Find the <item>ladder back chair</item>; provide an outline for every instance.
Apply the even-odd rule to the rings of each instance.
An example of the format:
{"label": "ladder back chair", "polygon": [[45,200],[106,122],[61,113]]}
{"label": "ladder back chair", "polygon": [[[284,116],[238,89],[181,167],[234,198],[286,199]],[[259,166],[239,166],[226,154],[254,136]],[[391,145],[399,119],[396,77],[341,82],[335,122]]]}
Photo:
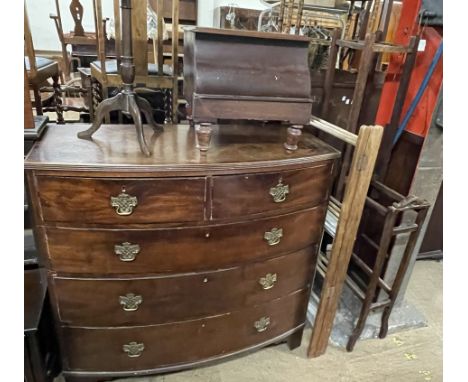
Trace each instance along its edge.
{"label": "ladder back chair", "polygon": [[[72,58],[70,56],[67,51],[67,45],[84,45],[97,46],[97,41],[96,32],[85,32],[82,25],[82,21],[84,12],[84,8],[80,1],[81,0],[71,0],[69,3],[69,9],[74,22],[74,30],[67,33],[63,31],[62,19],[61,15],[60,2],[59,0],[55,0],[56,14],[50,14],[50,17],[54,22],[61,45],[63,61],[63,70],[66,80],[70,80],[70,70]],[[96,26],[96,16],[93,11],[94,21]],[[92,0],[94,11],[96,0]]]}
{"label": "ladder back chair", "polygon": [[[61,91],[59,80],[61,73],[58,62],[45,57],[36,56],[35,53],[28,15],[27,14],[26,4],[24,4],[24,47],[25,51],[24,64],[26,70],[28,82],[30,87],[33,91],[34,95],[34,104],[37,115],[42,115],[44,111],[55,111],[57,114],[57,123],[64,123],[63,115],[63,111],[61,107],[62,102],[60,97]],[[50,77],[53,82],[53,107],[43,108],[40,92],[40,88],[45,85]]]}
{"label": "ladder back chair", "polygon": [[98,60],[90,64],[92,76],[102,86],[103,98],[107,98],[109,87],[122,87],[122,80],[119,73],[123,38],[132,38],[133,57],[135,68],[135,87],[144,87],[152,89],[170,90],[171,94],[170,106],[166,112],[166,118],[169,117],[173,123],[177,123],[178,89],[178,34],[179,0],[172,0],[172,59],[170,65],[164,65],[163,44],[164,0],[157,0],[157,6],[155,10],[157,17],[157,35],[153,42],[156,55],[155,63],[150,63],[147,56],[152,55],[153,49],[148,42],[148,38],[154,36],[148,36],[147,25],[147,1],[133,1],[131,36],[123,36],[121,32],[121,21],[119,0],[114,0],[114,13],[115,47],[116,59],[110,59],[106,58],[105,39],[105,26],[102,14],[102,7],[101,0],[95,0],[95,12],[98,23],[97,27],[98,49]]}

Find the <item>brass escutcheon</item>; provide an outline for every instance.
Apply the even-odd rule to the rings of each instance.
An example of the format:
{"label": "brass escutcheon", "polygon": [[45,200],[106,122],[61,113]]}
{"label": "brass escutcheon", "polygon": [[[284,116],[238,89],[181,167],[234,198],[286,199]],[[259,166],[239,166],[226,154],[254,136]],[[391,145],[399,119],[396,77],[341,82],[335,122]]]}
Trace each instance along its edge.
{"label": "brass escutcheon", "polygon": [[257,321],[255,321],[254,326],[257,331],[258,332],[262,332],[266,330],[270,323],[270,317],[262,317]]}
{"label": "brass escutcheon", "polygon": [[131,342],[128,344],[123,345],[123,350],[126,354],[127,352],[128,357],[132,358],[141,356],[142,353],[145,348],[144,343]]}
{"label": "brass escutcheon", "polygon": [[274,228],[270,231],[268,231],[264,233],[264,238],[270,246],[277,245],[280,241],[283,235],[283,229],[281,228]]}
{"label": "brass escutcheon", "polygon": [[119,296],[119,304],[123,306],[123,310],[128,312],[135,311],[139,308],[139,306],[143,301],[143,300],[141,295],[136,295],[132,293],[128,293],[124,296]]}
{"label": "brass escutcheon", "polygon": [[273,187],[271,187],[269,193],[273,198],[274,202],[279,203],[285,201],[288,193],[289,193],[289,185],[286,185],[282,183],[282,179],[280,178],[277,185]]}
{"label": "brass escutcheon", "polygon": [[275,273],[273,274],[269,273],[264,276],[266,277],[262,277],[259,279],[259,283],[265,291],[266,290],[273,288],[275,283],[277,280],[277,274]]}
{"label": "brass escutcheon", "polygon": [[121,216],[126,216],[132,214],[134,207],[138,205],[137,197],[128,195],[125,191],[125,189],[122,189],[122,192],[116,197],[111,196],[110,200],[111,206],[115,208],[116,213]]}
{"label": "brass escutcheon", "polygon": [[132,244],[128,242],[123,242],[122,244],[114,246],[114,250],[115,254],[119,256],[120,260],[126,262],[134,261],[136,257],[136,256],[140,251],[140,246],[137,244]]}

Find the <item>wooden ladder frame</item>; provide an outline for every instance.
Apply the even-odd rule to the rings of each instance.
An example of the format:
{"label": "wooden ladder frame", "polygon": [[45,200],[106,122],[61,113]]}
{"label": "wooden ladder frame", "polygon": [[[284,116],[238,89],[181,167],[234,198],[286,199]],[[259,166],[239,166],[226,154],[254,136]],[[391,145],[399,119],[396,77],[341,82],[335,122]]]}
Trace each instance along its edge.
{"label": "wooden ladder frame", "polygon": [[[355,147],[341,205],[340,211],[336,211],[336,205],[333,206],[335,216],[338,216],[338,220],[327,271],[323,285],[308,350],[308,357],[315,358],[325,353],[328,343],[342,290],[346,276],[368,191],[371,181],[383,133],[383,127],[377,125],[361,126],[357,135],[312,115],[310,124],[317,129]],[[329,210],[333,207],[329,205]]]}

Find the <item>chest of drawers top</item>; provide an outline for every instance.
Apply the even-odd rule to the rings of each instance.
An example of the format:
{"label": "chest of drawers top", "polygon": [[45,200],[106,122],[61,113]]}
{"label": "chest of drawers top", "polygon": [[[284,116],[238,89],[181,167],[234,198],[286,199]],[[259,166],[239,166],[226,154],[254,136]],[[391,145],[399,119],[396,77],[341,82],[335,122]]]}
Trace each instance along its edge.
{"label": "chest of drawers top", "polygon": [[115,175],[139,177],[168,176],[204,176],[208,174],[227,174],[263,172],[270,170],[306,167],[315,163],[337,158],[339,153],[307,131],[302,134],[298,150],[289,153],[282,147],[286,139],[286,126],[232,125],[214,126],[210,149],[205,156],[196,148],[195,130],[187,125],[165,125],[165,132],[155,132],[145,125],[145,133],[152,155],[148,158],[140,152],[134,129],[131,125],[105,125],[89,140],[77,139],[76,134],[87,127],[81,124],[63,126],[50,124],[42,139],[35,144],[25,161],[25,170],[60,171],[65,173],[98,177]]}

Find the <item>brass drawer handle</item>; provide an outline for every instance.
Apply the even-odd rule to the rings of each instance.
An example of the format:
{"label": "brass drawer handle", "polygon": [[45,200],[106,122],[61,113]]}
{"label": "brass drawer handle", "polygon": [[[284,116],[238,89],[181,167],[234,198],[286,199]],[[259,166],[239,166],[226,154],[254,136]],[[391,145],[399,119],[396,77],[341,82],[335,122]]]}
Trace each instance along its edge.
{"label": "brass drawer handle", "polygon": [[131,196],[125,192],[125,189],[123,188],[121,193],[115,197],[111,196],[110,200],[111,202],[111,206],[115,208],[116,213],[121,216],[126,216],[132,214],[134,209],[138,203],[137,197]]}
{"label": "brass drawer handle", "polygon": [[128,357],[133,358],[141,356],[142,353],[145,348],[144,343],[131,342],[128,344],[124,344],[123,346],[123,350],[126,354],[127,352]]}
{"label": "brass drawer handle", "polygon": [[115,254],[119,256],[120,260],[126,262],[134,261],[136,257],[137,253],[138,255],[140,251],[140,246],[137,244],[132,244],[128,242],[124,242],[123,244],[117,245],[114,246],[114,250]]}
{"label": "brass drawer handle", "polygon": [[257,321],[255,321],[254,326],[257,331],[257,332],[261,332],[265,331],[268,327],[270,323],[270,317],[262,317]]}
{"label": "brass drawer handle", "polygon": [[143,301],[142,296],[140,295],[136,295],[132,293],[128,293],[124,296],[119,296],[119,304],[123,306],[123,310],[129,312],[136,311],[139,307],[139,306]]}
{"label": "brass drawer handle", "polygon": [[270,188],[269,194],[273,197],[273,201],[276,203],[280,203],[286,200],[287,195],[289,192],[289,185],[287,185],[282,183],[282,179],[280,178],[277,185],[273,187]]}
{"label": "brass drawer handle", "polygon": [[273,288],[277,279],[277,274],[275,273],[273,274],[269,273],[264,276],[266,277],[262,277],[259,279],[259,283],[265,291],[266,290]]}
{"label": "brass drawer handle", "polygon": [[281,228],[274,228],[270,231],[268,231],[264,233],[264,238],[270,246],[276,245],[281,242],[280,241],[283,235],[283,229]]}

